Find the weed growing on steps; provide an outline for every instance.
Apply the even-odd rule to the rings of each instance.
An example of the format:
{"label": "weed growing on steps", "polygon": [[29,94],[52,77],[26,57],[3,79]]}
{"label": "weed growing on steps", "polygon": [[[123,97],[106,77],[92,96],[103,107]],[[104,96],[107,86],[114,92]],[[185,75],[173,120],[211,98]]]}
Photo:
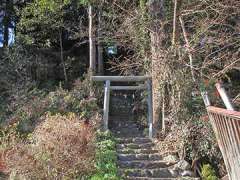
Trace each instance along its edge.
{"label": "weed growing on steps", "polygon": [[116,145],[116,141],[115,139],[110,132],[102,132],[98,131],[97,136],[97,147],[95,164],[96,170],[95,174],[89,179],[94,180],[120,180],[120,179],[117,174],[117,160]]}
{"label": "weed growing on steps", "polygon": [[204,164],[202,168],[202,179],[205,180],[217,180],[218,179],[214,170],[211,166],[212,165],[206,164]]}

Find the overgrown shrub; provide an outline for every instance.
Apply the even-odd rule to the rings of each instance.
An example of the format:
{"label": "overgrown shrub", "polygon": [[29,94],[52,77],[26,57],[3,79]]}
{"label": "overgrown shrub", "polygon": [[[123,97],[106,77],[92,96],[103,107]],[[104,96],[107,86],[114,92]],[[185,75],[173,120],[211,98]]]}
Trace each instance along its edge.
{"label": "overgrown shrub", "polygon": [[198,158],[202,158],[206,156],[210,159],[216,158],[221,159],[221,153],[219,148],[218,147],[216,139],[211,127],[211,125],[209,122],[205,122],[197,119],[193,119],[192,122],[191,122],[186,125],[181,138],[184,139],[184,142],[188,157],[188,158],[193,159]]}
{"label": "overgrown shrub", "polygon": [[76,82],[71,90],[63,89],[60,85],[55,91],[49,92],[28,86],[26,89],[24,88],[11,95],[7,102],[11,103],[6,107],[5,112],[0,115],[3,122],[0,127],[0,154],[4,154],[0,161],[7,165],[4,170],[5,173],[10,174],[14,178],[25,179],[66,179],[81,178],[95,171],[94,165],[95,149],[95,132],[99,124],[98,122],[101,118],[96,99],[90,95],[90,90],[94,89],[89,83],[88,79]]}
{"label": "overgrown shrub", "polygon": [[34,88],[31,90],[23,90],[16,94],[12,95],[9,101],[11,102],[7,109],[7,112],[0,119],[3,118],[5,119],[0,121],[2,121],[4,125],[9,125],[16,123],[18,124],[18,131],[26,134],[32,132],[37,124],[42,120],[39,118],[49,111],[52,114],[57,114],[59,113],[65,115],[71,112],[76,114],[85,120],[90,119],[91,117],[96,115],[96,113],[100,111],[97,104],[97,99],[90,96],[90,88],[89,84],[87,80],[82,81],[78,80],[75,84],[72,90],[68,90],[64,89],[60,86],[56,90],[49,93],[45,91]]}
{"label": "overgrown shrub", "polygon": [[94,168],[93,163],[95,151],[94,152],[95,125],[86,123],[80,121],[78,116],[73,113],[65,116],[58,114],[53,116],[49,114],[43,117],[42,123],[34,130],[33,134],[29,135],[28,143],[20,143],[9,150],[6,157],[8,168],[11,173],[11,175],[17,178],[38,179],[75,179],[91,173]]}

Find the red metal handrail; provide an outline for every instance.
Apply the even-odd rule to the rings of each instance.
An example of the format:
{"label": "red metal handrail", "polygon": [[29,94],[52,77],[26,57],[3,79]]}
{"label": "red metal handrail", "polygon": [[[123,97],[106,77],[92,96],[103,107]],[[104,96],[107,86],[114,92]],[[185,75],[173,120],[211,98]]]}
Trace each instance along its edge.
{"label": "red metal handrail", "polygon": [[227,171],[228,171],[229,178],[232,180],[239,180],[240,178],[240,112],[229,110],[224,109],[211,106],[207,108],[208,114],[214,131],[217,138],[218,143],[223,156]]}

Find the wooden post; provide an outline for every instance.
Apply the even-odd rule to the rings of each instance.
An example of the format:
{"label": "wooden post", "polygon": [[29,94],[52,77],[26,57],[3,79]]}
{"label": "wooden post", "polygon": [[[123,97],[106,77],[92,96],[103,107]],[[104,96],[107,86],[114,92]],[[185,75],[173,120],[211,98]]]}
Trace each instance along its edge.
{"label": "wooden post", "polygon": [[104,114],[103,118],[104,122],[104,130],[107,131],[108,129],[108,124],[109,112],[109,108],[110,92],[110,82],[111,81],[107,80],[105,86],[104,101]]}
{"label": "wooden post", "polygon": [[148,93],[148,117],[149,133],[149,138],[153,138],[153,108],[152,93],[152,84],[151,80],[149,80],[147,81]]}

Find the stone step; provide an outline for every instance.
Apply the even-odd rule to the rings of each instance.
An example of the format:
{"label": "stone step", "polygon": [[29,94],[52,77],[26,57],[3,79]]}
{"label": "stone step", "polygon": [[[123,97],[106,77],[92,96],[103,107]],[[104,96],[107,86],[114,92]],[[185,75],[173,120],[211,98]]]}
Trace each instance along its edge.
{"label": "stone step", "polygon": [[128,130],[129,133],[131,129],[132,130],[139,130],[137,131],[141,130],[139,126],[132,126],[134,125],[128,126],[123,126],[125,125],[121,126],[114,126],[116,127],[109,126],[109,128],[114,130],[117,131],[117,130],[120,131],[124,131]]}
{"label": "stone step", "polygon": [[111,122],[113,124],[137,124],[137,122],[131,118],[134,116],[132,116],[128,117],[130,116],[123,116],[116,118],[115,118],[111,116],[109,116],[109,122]]}
{"label": "stone step", "polygon": [[149,169],[166,168],[172,166],[177,163],[175,162],[158,161],[119,161],[118,163],[119,167],[125,169],[123,168],[132,169]]}
{"label": "stone step", "polygon": [[135,138],[118,138],[116,139],[118,143],[139,143],[137,144],[146,143],[151,143],[152,142],[151,139],[150,139],[146,137],[139,137]]}
{"label": "stone step", "polygon": [[115,129],[118,128],[138,128],[140,127],[136,124],[134,123],[132,124],[112,124],[108,127],[111,127]]}
{"label": "stone step", "polygon": [[119,123],[120,122],[117,123],[113,123],[111,124],[115,126],[113,127],[139,127],[139,125],[134,122],[125,122]]}
{"label": "stone step", "polygon": [[115,137],[123,138],[128,137],[142,137],[143,136],[143,132],[133,132],[131,133],[127,132],[129,133],[125,132],[117,131],[118,132],[114,132],[112,133],[116,136]]}
{"label": "stone step", "polygon": [[144,149],[131,149],[125,148],[127,149],[118,149],[117,152],[123,154],[148,154],[159,153],[159,150],[151,149],[150,148]]}
{"label": "stone step", "polygon": [[134,123],[113,123],[109,126],[111,127],[115,127],[113,128],[118,127],[125,127],[126,128],[131,127],[135,127],[139,128],[140,126],[138,124]]}
{"label": "stone step", "polygon": [[146,143],[138,144],[134,143],[130,143],[128,144],[117,144],[116,147],[117,145],[117,150],[130,149],[149,149],[155,146],[154,145],[153,143]]}
{"label": "stone step", "polygon": [[142,160],[142,161],[144,160],[159,161],[163,159],[162,156],[161,156],[158,154],[118,154],[117,156],[119,161],[138,161]]}
{"label": "stone step", "polygon": [[112,133],[116,136],[114,137],[121,138],[128,138],[141,137],[145,136],[143,132],[139,132],[141,133],[131,134],[127,133],[129,134],[120,134],[118,133],[119,134],[114,133],[116,134]]}
{"label": "stone step", "polygon": [[147,177],[131,177],[127,176],[129,177],[125,177],[125,180],[200,180],[200,178],[189,177],[185,177],[171,178],[155,178],[151,177],[153,178]]}
{"label": "stone step", "polygon": [[[180,178],[156,178],[142,177],[125,177],[125,180],[184,180]],[[189,180],[191,179],[187,179],[185,180]]]}
{"label": "stone step", "polygon": [[118,128],[140,128],[140,126],[134,123],[132,124],[113,124],[110,126],[108,127],[111,127],[115,129]]}
{"label": "stone step", "polygon": [[121,128],[117,129],[111,131],[114,133],[120,133],[131,134],[136,133],[134,134],[138,133],[142,133],[141,132],[139,129],[135,128],[131,128],[131,132],[129,129],[125,128]]}
{"label": "stone step", "polygon": [[[153,141],[144,135],[143,131],[139,125],[135,122],[130,120],[124,117],[118,117],[111,122],[110,128],[114,134],[117,139],[117,153],[119,172],[119,176],[123,176],[123,179],[130,180],[164,180],[187,179],[196,179],[194,178],[186,178],[180,176],[184,176],[184,171],[174,167],[177,165],[176,158],[168,158],[171,156],[161,155],[159,151],[155,149],[155,145]],[[185,173],[185,175],[191,175],[189,174]]]}
{"label": "stone step", "polygon": [[180,175],[178,171],[165,168],[159,168],[157,169],[119,169],[119,172],[122,177],[141,177],[158,178],[175,178],[180,177]]}

